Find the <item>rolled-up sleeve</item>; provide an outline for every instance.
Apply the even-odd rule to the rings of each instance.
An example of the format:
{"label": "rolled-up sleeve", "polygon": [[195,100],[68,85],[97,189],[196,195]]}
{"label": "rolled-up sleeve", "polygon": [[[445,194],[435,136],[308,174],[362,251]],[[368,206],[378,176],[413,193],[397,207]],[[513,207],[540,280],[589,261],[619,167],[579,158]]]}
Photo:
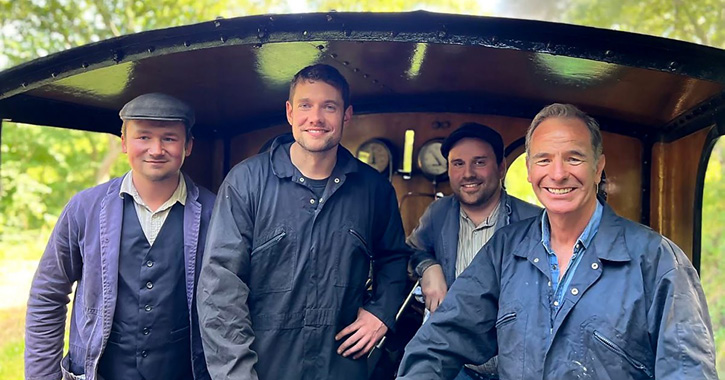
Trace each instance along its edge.
{"label": "rolled-up sleeve", "polygon": [[234,178],[247,180],[252,178],[242,165],[232,171],[220,188],[210,222],[197,292],[197,304],[202,340],[209,373],[213,379],[258,379],[254,366],[257,361],[257,355],[250,347],[254,338],[248,304],[249,288],[247,284],[249,277],[250,255],[253,234],[254,218],[251,193],[248,186],[239,186],[240,180],[234,182]]}

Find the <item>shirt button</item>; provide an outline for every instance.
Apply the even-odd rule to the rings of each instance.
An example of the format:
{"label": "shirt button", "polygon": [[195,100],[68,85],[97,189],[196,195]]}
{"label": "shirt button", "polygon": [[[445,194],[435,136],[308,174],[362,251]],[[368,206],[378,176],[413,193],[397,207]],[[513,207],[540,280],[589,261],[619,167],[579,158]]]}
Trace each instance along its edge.
{"label": "shirt button", "polygon": [[144,309],[146,312],[150,312],[152,310],[152,306],[150,305],[145,305]]}
{"label": "shirt button", "polygon": [[579,292],[577,288],[572,288],[571,291],[572,294],[576,296]]}
{"label": "shirt button", "polygon": [[304,177],[300,177],[299,179],[299,183],[300,181],[301,183],[304,182]]}
{"label": "shirt button", "polygon": [[152,289],[153,287],[153,283],[149,281],[149,282],[146,283],[146,288],[148,289]]}
{"label": "shirt button", "polygon": [[557,264],[553,264],[552,266],[552,270],[557,270],[558,267]]}
{"label": "shirt button", "polygon": [[551,287],[552,285],[551,281],[548,281],[548,286]]}
{"label": "shirt button", "polygon": [[592,263],[591,266],[592,269],[597,270],[599,267],[598,263]]}
{"label": "shirt button", "polygon": [[145,358],[148,356],[148,352],[144,350],[144,351],[141,352],[141,356]]}
{"label": "shirt button", "polygon": [[557,301],[555,301],[553,302],[554,306],[559,306],[559,302]]}
{"label": "shirt button", "polygon": [[334,183],[338,184],[340,181],[340,179],[339,178],[335,178],[334,181]]}
{"label": "shirt button", "polygon": [[315,202],[315,200],[314,199],[310,199],[310,204],[314,204]]}
{"label": "shirt button", "polygon": [[533,261],[534,263],[538,263],[539,262],[539,258],[534,258]]}
{"label": "shirt button", "polygon": [[149,335],[150,331],[148,328],[144,328],[142,332],[143,332],[144,335]]}
{"label": "shirt button", "polygon": [[154,265],[154,262],[150,260],[149,259],[146,263],[146,266],[150,268],[151,267]]}

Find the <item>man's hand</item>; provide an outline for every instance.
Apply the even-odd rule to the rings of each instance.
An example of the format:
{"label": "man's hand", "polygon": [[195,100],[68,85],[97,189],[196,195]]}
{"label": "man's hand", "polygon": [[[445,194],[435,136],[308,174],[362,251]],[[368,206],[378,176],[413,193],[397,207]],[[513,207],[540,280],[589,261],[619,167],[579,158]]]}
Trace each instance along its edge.
{"label": "man's hand", "polygon": [[345,357],[355,354],[353,358],[357,359],[367,354],[380,339],[386,334],[388,330],[387,326],[374,315],[362,308],[359,308],[357,318],[353,323],[346,327],[335,336],[335,340],[338,341],[349,335],[349,337],[337,348],[337,353]]}
{"label": "man's hand", "polygon": [[441,265],[435,264],[427,268],[423,273],[420,284],[422,292],[424,296],[426,309],[428,309],[433,314],[443,300],[447,293],[447,286]]}

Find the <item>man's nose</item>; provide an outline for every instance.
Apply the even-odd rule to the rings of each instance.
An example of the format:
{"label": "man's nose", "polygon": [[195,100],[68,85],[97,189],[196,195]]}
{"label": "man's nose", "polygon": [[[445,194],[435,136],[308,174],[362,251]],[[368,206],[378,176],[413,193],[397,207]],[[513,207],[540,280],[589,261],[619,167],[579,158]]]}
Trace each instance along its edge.
{"label": "man's nose", "polygon": [[163,144],[161,140],[162,139],[153,139],[150,144],[149,151],[150,154],[155,155],[159,155],[163,154]]}
{"label": "man's nose", "polygon": [[314,109],[310,113],[309,118],[309,122],[314,125],[317,125],[321,123],[324,118],[323,119],[322,111],[323,113],[322,107],[314,107]]}
{"label": "man's nose", "polygon": [[568,172],[565,164],[563,160],[559,158],[554,158],[552,162],[550,174],[551,178],[556,181],[560,181],[565,180],[568,176]]}

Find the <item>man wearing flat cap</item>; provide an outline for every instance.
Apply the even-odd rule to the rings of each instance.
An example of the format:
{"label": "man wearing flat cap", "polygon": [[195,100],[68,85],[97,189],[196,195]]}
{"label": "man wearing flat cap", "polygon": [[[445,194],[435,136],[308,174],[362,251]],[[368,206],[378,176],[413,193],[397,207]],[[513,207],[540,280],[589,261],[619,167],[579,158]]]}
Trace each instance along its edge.
{"label": "man wearing flat cap", "polygon": [[[441,152],[448,161],[448,174],[453,194],[433,202],[421,218],[418,226],[406,241],[414,250],[409,266],[419,278],[427,310],[433,313],[442,301],[453,282],[470,263],[481,248],[491,237],[496,230],[511,223],[538,215],[541,209],[507,194],[502,185],[506,169],[503,141],[499,133],[487,126],[472,122],[464,124],[448,136],[441,146]],[[498,378],[494,359],[484,365],[465,365],[458,375],[458,380]]]}
{"label": "man wearing flat cap", "polygon": [[[194,295],[209,220],[215,197],[211,192],[194,184],[180,169],[193,146],[191,131],[194,121],[194,112],[188,105],[169,95],[153,93],[138,96],[121,109],[123,152],[127,154],[131,171],[122,177],[83,191],[72,198],[61,214],[42,257],[33,281],[27,308],[26,326],[25,379],[148,379],[180,380],[209,378],[200,340]],[[75,285],[68,354],[62,358],[67,305],[73,285]]]}

